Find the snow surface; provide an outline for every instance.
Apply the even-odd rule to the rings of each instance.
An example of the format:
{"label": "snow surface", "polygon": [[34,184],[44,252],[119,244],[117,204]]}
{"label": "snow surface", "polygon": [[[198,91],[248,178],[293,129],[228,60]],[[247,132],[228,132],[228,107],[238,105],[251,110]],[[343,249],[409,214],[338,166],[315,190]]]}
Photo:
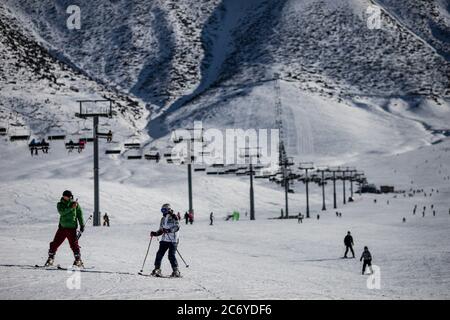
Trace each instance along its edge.
{"label": "snow surface", "polygon": [[[193,225],[181,225],[180,252],[190,266],[186,269],[180,261],[183,279],[157,279],[138,276],[149,239],[149,231],[155,229],[160,217],[159,206],[167,201],[183,213],[187,206],[186,167],[180,166],[127,161],[119,157],[101,156],[101,210],[111,216],[111,228],[88,226],[80,242],[85,265],[96,267],[81,274],[81,290],[68,290],[65,282],[71,275],[64,271],[37,270],[27,266],[45,262],[49,243],[56,229],[58,216],[55,206],[63,190],[72,189],[88,217],[93,207],[91,157],[91,145],[82,154],[67,155],[61,142],[54,142],[50,154],[31,158],[25,145],[1,142],[2,158],[0,165],[0,236],[1,240],[0,261],[0,298],[8,299],[247,299],[407,299],[450,298],[449,284],[450,278],[450,214],[450,145],[448,141],[401,154],[360,159],[354,165],[365,170],[369,180],[379,184],[394,184],[397,189],[425,189],[427,194],[436,189],[431,196],[375,195],[356,195],[354,203],[342,205],[341,186],[338,182],[338,210],[342,212],[342,218],[337,218],[332,207],[331,185],[327,186],[327,211],[322,213],[320,188],[311,186],[311,218],[298,225],[297,220],[270,220],[266,218],[277,217],[283,205],[283,194],[280,188],[266,181],[255,180],[256,221],[250,221],[244,214],[248,209],[248,177],[218,176],[211,177],[199,172],[194,174],[194,206],[197,218]],[[352,230],[358,259],[364,245],[368,245],[374,257],[373,263],[381,268],[381,289],[369,290],[366,286],[367,277],[360,274],[360,263],[356,260],[340,259],[344,249],[342,241],[347,230]],[[290,195],[291,214],[305,213],[304,186],[298,183],[294,186],[296,193]],[[73,258],[66,242],[57,253],[57,264],[70,265]],[[151,247],[145,270],[150,272],[157,247],[156,241]],[[224,221],[224,217],[235,209],[241,211],[241,221]],[[216,218],[214,226],[209,226],[209,211],[214,211]],[[170,265],[165,257],[162,272],[170,273]],[[434,218],[429,210],[433,203],[437,213]],[[411,215],[415,203],[419,207],[417,215]],[[423,205],[427,207],[426,217],[420,216]]]}

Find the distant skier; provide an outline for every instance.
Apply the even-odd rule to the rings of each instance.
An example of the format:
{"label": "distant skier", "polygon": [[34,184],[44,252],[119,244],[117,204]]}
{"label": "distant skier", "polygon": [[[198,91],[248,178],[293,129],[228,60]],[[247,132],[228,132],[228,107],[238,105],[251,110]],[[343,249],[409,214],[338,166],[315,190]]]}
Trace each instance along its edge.
{"label": "distant skier", "polygon": [[103,226],[111,227],[110,226],[110,222],[109,217],[105,211],[105,213],[103,217]]}
{"label": "distant skier", "polygon": [[404,217],[403,216],[402,222],[405,223],[406,222],[406,218]]}
{"label": "distant skier", "polygon": [[302,223],[303,219],[303,216],[301,212],[299,212],[298,217],[298,223]]}
{"label": "distant skier", "polygon": [[416,213],[417,207],[417,203],[414,207],[413,211],[413,215],[417,214]]}
{"label": "distant skier", "polygon": [[320,214],[317,214],[317,220],[321,219],[320,218]]}
{"label": "distant skier", "polygon": [[181,220],[181,216],[180,212],[177,212],[177,217],[180,222]]}
{"label": "distant skier", "polygon": [[189,220],[189,216],[188,212],[185,212],[184,217],[186,225],[188,224]]}
{"label": "distant skier", "polygon": [[210,215],[210,223],[211,227],[213,225],[214,215],[213,217],[213,212],[211,212]]}
{"label": "distant skier", "polygon": [[339,217],[339,212],[336,211],[336,217]]}
{"label": "distant skier", "polygon": [[86,142],[86,140],[84,139],[79,139],[78,148],[78,152],[80,153],[84,150]]}
{"label": "distant skier", "polygon": [[363,276],[365,273],[366,266],[368,266],[370,271],[371,271],[371,274],[373,274],[373,270],[371,265],[372,257],[370,252],[369,251],[367,245],[366,247],[365,245],[364,250],[361,256],[360,261],[363,261],[362,274]]}
{"label": "distant skier", "polygon": [[348,250],[350,250],[352,254],[353,258],[355,258],[355,254],[352,246],[354,245],[353,238],[351,235],[350,231],[348,231],[348,232],[344,239],[344,243],[346,247],[346,252],[345,250],[344,258],[348,258],[347,257]]}
{"label": "distant skier", "polygon": [[194,221],[194,214],[191,210],[188,214],[189,219],[189,223],[192,225]]}
{"label": "distant skier", "polygon": [[67,238],[75,258],[73,265],[78,267],[82,267],[83,263],[81,259],[80,248],[78,244],[77,233],[78,222],[82,233],[84,230],[84,223],[82,210],[79,204],[75,201],[73,201],[73,196],[70,190],[63,191],[62,197],[56,206],[60,216],[58,229],[55,235],[54,240],[50,243],[49,256],[44,266],[51,266],[54,262],[54,258],[58,248],[65,240]]}
{"label": "distant skier", "polygon": [[179,222],[177,217],[174,213],[170,205],[171,204],[164,204],[161,209],[163,216],[161,219],[160,224],[158,231],[152,231],[150,234],[151,237],[157,237],[162,235],[161,241],[159,242],[160,246],[155,259],[155,268],[150,275],[160,277],[162,276],[161,269],[161,263],[164,256],[167,250],[169,251],[168,256],[173,272],[172,271],[171,277],[180,277],[180,273],[178,267],[178,263],[176,258],[177,246],[178,242]]}

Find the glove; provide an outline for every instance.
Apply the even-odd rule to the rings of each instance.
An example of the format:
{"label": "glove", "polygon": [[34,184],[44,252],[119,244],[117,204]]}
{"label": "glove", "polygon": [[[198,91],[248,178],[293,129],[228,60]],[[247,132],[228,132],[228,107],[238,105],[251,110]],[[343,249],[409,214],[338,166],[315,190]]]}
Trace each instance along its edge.
{"label": "glove", "polygon": [[171,232],[170,229],[164,228],[163,231],[165,233],[170,233]]}
{"label": "glove", "polygon": [[157,232],[153,231],[150,233],[150,236],[152,236],[150,237],[157,236]]}
{"label": "glove", "polygon": [[80,225],[80,232],[84,232],[84,225]]}

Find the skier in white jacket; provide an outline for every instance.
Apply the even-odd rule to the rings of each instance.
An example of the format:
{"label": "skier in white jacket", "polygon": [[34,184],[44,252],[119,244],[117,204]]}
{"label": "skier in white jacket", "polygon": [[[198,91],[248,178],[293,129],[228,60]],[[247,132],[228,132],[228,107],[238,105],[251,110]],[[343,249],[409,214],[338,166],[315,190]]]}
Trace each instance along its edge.
{"label": "skier in white jacket", "polygon": [[153,276],[160,277],[162,276],[161,269],[161,262],[167,250],[169,251],[168,256],[170,262],[173,270],[171,277],[180,277],[180,273],[178,267],[178,263],[176,257],[177,247],[178,241],[179,223],[177,215],[173,211],[170,204],[164,204],[161,209],[163,216],[160,222],[160,226],[158,231],[153,231],[150,233],[151,237],[163,235],[162,236],[159,249],[156,255],[155,262],[155,268],[151,273]]}

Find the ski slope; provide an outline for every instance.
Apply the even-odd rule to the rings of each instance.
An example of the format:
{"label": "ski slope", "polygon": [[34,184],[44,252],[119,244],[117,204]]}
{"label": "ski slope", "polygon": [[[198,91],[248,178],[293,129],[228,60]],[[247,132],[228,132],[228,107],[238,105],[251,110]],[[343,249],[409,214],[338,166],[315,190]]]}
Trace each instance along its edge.
{"label": "ski slope", "polygon": [[[375,195],[356,195],[354,203],[342,205],[342,193],[338,182],[338,206],[343,218],[337,218],[332,207],[331,186],[327,186],[327,211],[322,213],[320,188],[311,186],[311,218],[298,225],[297,220],[272,220],[283,206],[283,194],[280,188],[268,182],[256,180],[255,190],[256,220],[250,222],[244,213],[248,208],[248,178],[207,176],[203,173],[194,173],[194,206],[197,218],[193,225],[182,225],[179,250],[189,265],[186,269],[179,258],[183,279],[160,279],[138,276],[149,240],[149,232],[155,229],[160,217],[159,206],[167,201],[183,214],[187,206],[186,168],[182,166],[149,164],[101,157],[101,210],[111,216],[111,228],[88,226],[80,242],[84,264],[95,268],[81,273],[81,289],[68,290],[66,282],[72,274],[56,270],[38,270],[28,267],[45,261],[49,243],[56,229],[58,216],[55,206],[63,190],[71,189],[78,198],[87,218],[93,207],[93,186],[91,166],[91,145],[81,154],[67,155],[61,143],[54,144],[48,156],[30,157],[25,145],[1,142],[2,156],[0,167],[0,242],[0,299],[303,299],[450,299],[450,250],[450,183],[450,141],[439,143],[402,154],[359,159],[356,165],[365,171],[370,181],[395,185],[397,189],[424,189],[428,194],[437,189],[431,196]],[[364,245],[368,246],[381,273],[381,288],[371,290],[366,287],[367,276],[360,275],[361,264],[355,259],[341,259],[344,250],[343,239],[349,229],[355,238],[355,250],[358,259]],[[304,210],[304,186],[299,183],[295,185],[296,194],[290,194],[291,215]],[[64,266],[72,264],[73,259],[68,244],[64,243],[57,255],[57,262]],[[144,270],[151,272],[157,245],[154,241]],[[241,221],[225,221],[224,216],[236,209],[241,211]],[[214,226],[209,226],[209,211],[214,211],[216,219]],[[163,264],[163,273],[170,273],[170,265],[165,257]],[[437,213],[434,218],[429,209],[433,203]],[[419,207],[417,215],[411,215],[415,203]],[[425,218],[420,215],[423,205],[427,207]]]}
{"label": "ski slope", "polygon": [[[10,143],[6,137],[0,137],[0,299],[446,299],[450,299],[450,165],[448,67],[442,40],[434,37],[436,29],[444,35],[448,8],[442,4],[423,9],[419,0],[410,0],[420,11],[409,11],[400,1],[385,7],[382,30],[367,30],[364,13],[370,0],[322,1],[234,1],[155,1],[149,6],[146,1],[85,3],[81,10],[93,13],[83,18],[83,28],[75,33],[66,30],[65,6],[45,1],[30,5],[29,1],[9,0],[0,5],[0,59],[4,67],[0,73],[0,125],[15,134],[14,123],[38,139],[60,130],[73,140],[89,133],[90,122],[73,118],[81,98],[113,98],[117,117],[101,121],[101,131],[113,130],[113,144],[100,143],[101,210],[110,216],[111,228],[88,226],[80,242],[83,260],[89,269],[81,273],[81,289],[70,290],[65,283],[73,275],[63,270],[36,270],[33,266],[44,262],[58,222],[56,204],[64,190],[71,189],[80,202],[87,218],[93,211],[93,160],[91,143],[83,153],[68,154],[61,141],[52,142],[49,154],[31,157],[25,142]],[[249,177],[194,175],[194,203],[196,223],[182,226],[179,250],[190,266],[186,269],[179,258],[183,279],[159,279],[138,276],[149,240],[149,233],[159,225],[161,203],[169,203],[182,214],[188,207],[186,167],[125,159],[130,155],[141,154],[154,146],[165,148],[172,129],[192,127],[194,120],[202,120],[205,128],[274,128],[275,114],[273,72],[281,73],[281,97],[288,155],[296,161],[313,161],[317,165],[350,165],[364,171],[370,183],[394,185],[397,190],[424,190],[426,194],[355,195],[355,202],[342,206],[342,185],[338,183],[338,208],[343,218],[337,218],[332,208],[331,185],[326,186],[328,210],[322,213],[320,188],[311,184],[311,218],[298,225],[296,220],[275,220],[284,204],[282,188],[265,180],[255,179],[256,221],[249,221]],[[349,229],[354,236],[357,259],[367,244],[381,273],[381,289],[369,289],[358,259],[343,260],[343,239]],[[290,214],[305,213],[305,187],[298,181],[289,195]],[[118,156],[106,156],[105,149],[120,148],[127,142],[143,143],[144,149],[126,151]],[[66,242],[57,253],[56,263],[67,266],[74,260]],[[144,269],[150,273],[158,244],[154,241]],[[234,210],[241,211],[241,220],[234,222],[223,219]],[[162,273],[170,274],[170,265],[165,257]],[[209,212],[215,213],[215,226],[209,226]],[[434,27],[425,24],[429,15],[435,16]],[[434,204],[436,216],[429,209]]]}

